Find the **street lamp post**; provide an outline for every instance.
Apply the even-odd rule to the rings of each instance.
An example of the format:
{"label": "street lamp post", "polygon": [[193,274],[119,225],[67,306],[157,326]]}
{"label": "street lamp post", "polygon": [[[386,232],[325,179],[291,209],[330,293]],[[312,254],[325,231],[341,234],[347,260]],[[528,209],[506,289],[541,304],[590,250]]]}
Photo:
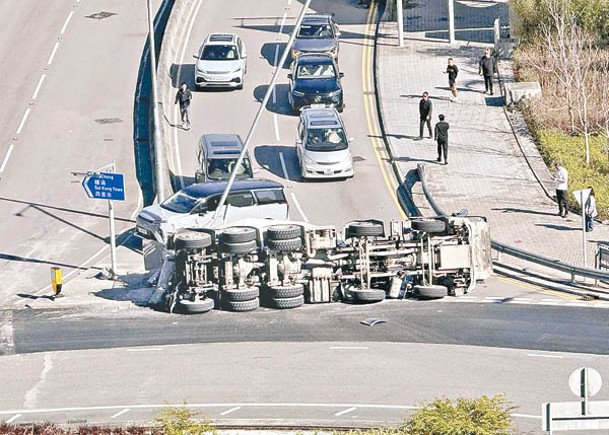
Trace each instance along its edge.
{"label": "street lamp post", "polygon": [[404,29],[403,6],[403,0],[396,0],[397,15],[398,37],[399,43],[399,47],[403,47],[404,45]]}

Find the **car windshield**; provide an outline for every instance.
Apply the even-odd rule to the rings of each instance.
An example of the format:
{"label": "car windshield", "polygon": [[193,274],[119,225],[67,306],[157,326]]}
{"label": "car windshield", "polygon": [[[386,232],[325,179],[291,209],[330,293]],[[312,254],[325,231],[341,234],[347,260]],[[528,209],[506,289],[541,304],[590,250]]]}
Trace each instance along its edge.
{"label": "car windshield", "polygon": [[201,56],[201,60],[213,61],[234,60],[238,60],[238,52],[236,46],[232,45],[208,45],[204,47],[203,52]]}
{"label": "car windshield", "polygon": [[297,38],[310,39],[326,39],[333,38],[334,36],[332,28],[329,24],[309,24],[303,23],[300,28]]}
{"label": "car windshield", "polygon": [[311,151],[319,151],[323,152],[328,151],[337,151],[346,149],[348,146],[348,142],[344,130],[341,128],[314,128],[307,131],[307,139],[305,145],[305,149]]}
{"label": "car windshield", "polygon": [[333,64],[329,63],[325,64],[315,64],[299,65],[297,68],[297,72],[296,77],[300,79],[330,78],[335,78],[336,76],[335,70]]}
{"label": "car windshield", "polygon": [[196,198],[179,191],[161,203],[161,207],[167,210],[177,213],[182,213],[184,214],[189,213],[198,205],[206,200],[203,198]]}
{"label": "car windshield", "polygon": [[[212,159],[208,161],[207,170],[209,179],[216,181],[221,180],[228,180],[233,169],[237,161],[237,158],[232,159],[227,158],[223,159]],[[244,158],[237,170],[236,178],[241,179],[250,178],[252,174],[251,175],[250,159]]]}

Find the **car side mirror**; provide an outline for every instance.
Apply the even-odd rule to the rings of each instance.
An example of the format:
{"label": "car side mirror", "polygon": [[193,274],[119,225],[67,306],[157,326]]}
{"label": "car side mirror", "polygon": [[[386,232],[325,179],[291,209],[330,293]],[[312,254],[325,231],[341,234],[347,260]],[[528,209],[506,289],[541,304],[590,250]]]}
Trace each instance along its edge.
{"label": "car side mirror", "polygon": [[345,74],[342,72],[340,72],[339,75],[340,78],[343,78]]}
{"label": "car side mirror", "polygon": [[293,78],[293,74],[291,73],[290,72],[287,76],[287,78],[291,80]]}
{"label": "car side mirror", "polygon": [[348,141],[350,142],[348,143],[354,142],[355,138],[353,137],[349,137]]}
{"label": "car side mirror", "polygon": [[193,57],[198,59],[199,56],[198,53],[194,53],[196,54],[193,54]]}
{"label": "car side mirror", "polygon": [[303,141],[300,139],[298,139],[294,142],[298,145],[302,145]]}

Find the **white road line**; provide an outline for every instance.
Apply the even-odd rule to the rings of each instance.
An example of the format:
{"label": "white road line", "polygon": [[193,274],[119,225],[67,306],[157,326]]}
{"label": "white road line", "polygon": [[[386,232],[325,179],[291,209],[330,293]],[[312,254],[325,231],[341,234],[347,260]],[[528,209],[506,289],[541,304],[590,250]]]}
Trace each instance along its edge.
{"label": "white road line", "polygon": [[11,143],[9,146],[7,153],[0,168],[0,173],[2,173],[4,171],[12,152],[14,147],[14,144]]}
{"label": "white road line", "polygon": [[340,411],[334,414],[334,416],[341,416],[348,413],[355,411],[358,408],[354,407],[350,407],[342,411]]}
{"label": "white road line", "polygon": [[563,302],[559,299],[551,298],[542,298],[541,301],[544,302]]}
{"label": "white road line", "polygon": [[74,13],[74,11],[70,11],[67,18],[60,31],[60,34],[64,34],[71,19]]}
{"label": "white road line", "polygon": [[218,415],[223,416],[229,414],[233,412],[241,409],[241,407],[239,406],[235,406],[237,407],[234,407],[225,411],[222,412]]}
{"label": "white road line", "polygon": [[22,414],[15,414],[14,416],[5,421],[6,424],[10,424],[12,423],[22,416]]}
{"label": "white road line", "polygon": [[277,114],[274,114],[273,118],[274,122],[275,137],[277,142],[281,141],[280,140],[280,136],[278,122],[278,118]]}
{"label": "white road line", "polygon": [[516,301],[520,301],[524,302],[524,301],[528,302],[532,301],[532,298],[514,298],[511,300]]}
{"label": "white road line", "polygon": [[34,93],[32,97],[33,100],[37,100],[36,99],[43,83],[46,77],[46,74],[42,74],[36,87]]}
{"label": "white road line", "polygon": [[49,58],[47,62],[47,65],[51,65],[55,56],[60,44],[59,42],[56,42]]}
{"label": "white road line", "polygon": [[513,417],[521,418],[540,419],[543,417],[539,415],[534,415],[515,413],[511,413],[513,414],[509,414]]}
{"label": "white road line", "polygon": [[578,307],[585,307],[589,306],[587,302],[583,301],[573,301],[575,302],[571,302],[564,304],[565,306]]}
{"label": "white road line", "polygon": [[530,300],[514,300],[516,299],[508,301],[508,303],[513,304],[532,304],[532,301]]}
{"label": "white road line", "polygon": [[27,108],[23,116],[16,132],[16,134],[20,134],[30,113],[31,109],[32,108]]}
{"label": "white road line", "polygon": [[114,414],[109,418],[114,419],[130,411],[129,407],[124,409]]}
{"label": "white road line", "polygon": [[280,162],[281,164],[284,177],[287,180],[289,180],[287,169],[285,163],[284,157],[282,152],[279,153]]}
{"label": "white road line", "polygon": [[559,305],[562,303],[559,301],[543,301],[543,300],[539,302],[536,304],[541,305],[550,305],[552,306]]}
{"label": "white road line", "polygon": [[498,297],[486,297],[480,302],[491,303],[498,303],[502,302],[506,300],[506,298]]}
{"label": "white road line", "polygon": [[309,222],[308,218],[307,218],[302,209],[299,203],[296,198],[295,194],[292,192],[290,193],[293,201],[301,216],[303,221],[308,222]]}
{"label": "white road line", "polygon": [[369,349],[369,347],[361,346],[333,346],[329,348],[332,350],[365,350]]}
{"label": "white road line", "polygon": [[563,359],[563,356],[558,355],[554,355],[536,354],[527,354],[527,356],[533,357],[546,358]]}
{"label": "white road line", "polygon": [[280,26],[278,34],[282,34],[285,24],[287,17],[287,12],[284,12]]}
{"label": "white road line", "polygon": [[153,348],[137,348],[125,349],[126,352],[138,352],[157,351],[161,351],[164,349],[160,347],[155,347]]}

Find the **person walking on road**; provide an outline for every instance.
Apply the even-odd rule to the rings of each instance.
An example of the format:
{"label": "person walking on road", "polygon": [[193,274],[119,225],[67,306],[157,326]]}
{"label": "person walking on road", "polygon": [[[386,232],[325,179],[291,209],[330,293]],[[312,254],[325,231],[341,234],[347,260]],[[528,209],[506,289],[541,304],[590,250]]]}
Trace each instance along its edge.
{"label": "person walking on road", "polygon": [[592,232],[594,224],[594,219],[597,215],[596,202],[594,189],[591,186],[587,188],[591,190],[585,204],[585,222],[586,232]]}
{"label": "person walking on road", "polygon": [[425,124],[426,124],[429,132],[429,138],[432,138],[431,118],[432,112],[432,103],[429,99],[429,95],[427,91],[422,94],[422,98],[419,103],[420,123],[420,129],[419,140],[423,139],[423,133]]}
{"label": "person walking on road", "polygon": [[437,152],[438,154],[437,161],[441,162],[443,156],[445,165],[449,164],[448,163],[448,136],[449,124],[445,121],[445,117],[442,113],[439,116],[439,122],[435,126],[434,135],[437,142]]}
{"label": "person walking on road", "polygon": [[479,65],[479,74],[483,76],[485,84],[485,89],[484,93],[494,95],[493,88],[493,75],[497,73],[497,66],[495,57],[491,55],[491,49],[486,47],[484,55],[480,60]]}
{"label": "person walking on road", "polygon": [[182,128],[186,129],[190,129],[189,110],[190,105],[192,98],[192,94],[188,87],[186,82],[182,82],[180,87],[177,92],[175,100],[175,104],[179,104],[181,116],[182,124]]}
{"label": "person walking on road", "polygon": [[449,74],[448,75],[449,87],[451,91],[452,95],[450,101],[457,102],[457,90],[456,81],[459,70],[457,66],[454,62],[453,58],[449,58],[447,67],[445,73]]}
{"label": "person walking on road", "polygon": [[559,162],[555,162],[555,172],[553,178],[556,184],[556,196],[559,208],[558,215],[564,218],[568,215],[567,195],[568,183],[568,173],[567,169],[562,166]]}

